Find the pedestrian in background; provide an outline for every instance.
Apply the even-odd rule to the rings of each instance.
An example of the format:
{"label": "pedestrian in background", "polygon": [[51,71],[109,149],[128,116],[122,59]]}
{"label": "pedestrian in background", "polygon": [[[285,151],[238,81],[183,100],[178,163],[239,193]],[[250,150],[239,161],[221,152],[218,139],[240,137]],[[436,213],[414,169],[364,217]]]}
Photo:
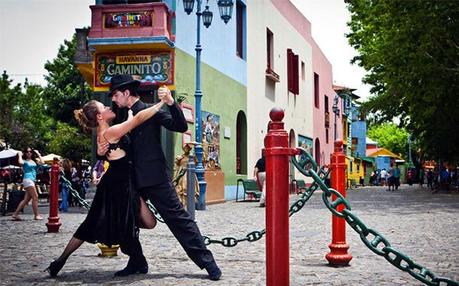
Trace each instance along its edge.
{"label": "pedestrian in background", "polygon": [[421,167],[421,168],[419,172],[419,187],[423,187],[425,174],[424,168]]}
{"label": "pedestrian in background", "polygon": [[387,179],[388,191],[394,191],[395,189],[393,174],[393,167],[391,166],[388,171],[386,177],[387,175]]}
{"label": "pedestrian in background", "polygon": [[260,199],[260,207],[265,207],[265,203],[266,191],[265,193],[266,185],[266,174],[265,161],[265,157],[263,153],[262,156],[257,162],[254,168],[254,170],[253,175],[262,193]]}
{"label": "pedestrian in background", "polygon": [[392,174],[394,182],[395,190],[399,190],[398,189],[400,185],[400,178],[401,172],[399,166],[396,164],[393,170]]}
{"label": "pedestrian in background", "polygon": [[[72,205],[72,201],[69,186],[66,182],[60,180],[61,194],[61,202],[59,208],[60,211],[67,212],[70,205],[71,206]],[[63,159],[61,163],[61,176],[62,176],[70,182],[71,181],[71,177],[72,171],[71,173],[72,166],[71,161],[68,159]]]}
{"label": "pedestrian in background", "polygon": [[383,168],[380,173],[381,183],[382,186],[385,186],[387,183],[386,178],[387,180],[387,172],[385,168]]}
{"label": "pedestrian in background", "polygon": [[38,151],[31,148],[26,148],[24,152],[18,151],[18,162],[23,168],[23,178],[22,185],[26,192],[23,200],[21,201],[12,215],[12,219],[18,221],[23,220],[19,217],[18,213],[27,205],[30,200],[32,200],[32,208],[34,215],[34,220],[40,220],[44,218],[39,214],[38,205],[38,195],[35,183],[37,171],[37,164],[44,164],[41,155]]}

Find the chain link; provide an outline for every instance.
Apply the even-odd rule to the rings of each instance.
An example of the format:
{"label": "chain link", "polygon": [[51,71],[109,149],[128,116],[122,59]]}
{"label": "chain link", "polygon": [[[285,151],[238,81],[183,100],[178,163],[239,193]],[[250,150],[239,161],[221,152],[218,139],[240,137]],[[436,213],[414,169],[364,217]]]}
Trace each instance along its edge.
{"label": "chain link", "polygon": [[[375,230],[367,227],[356,215],[352,213],[350,203],[338,192],[332,188],[328,188],[320,177],[320,172],[316,174],[317,166],[310,154],[304,148],[297,148],[301,155],[299,163],[295,157],[292,157],[292,162],[302,174],[312,178],[314,181],[313,185],[320,187],[323,192],[322,198],[327,208],[336,216],[344,218],[351,228],[355,230],[359,235],[364,244],[372,251],[377,254],[384,257],[387,261],[399,269],[409,273],[414,278],[430,286],[439,286],[443,285],[450,286],[459,286],[459,282],[443,277],[438,277],[428,269],[414,262],[410,257],[398,250],[392,247],[389,241],[381,234]],[[332,195],[336,196],[335,201],[330,201]],[[344,207],[341,212],[336,209],[340,206]],[[308,169],[304,169],[305,165],[313,166]]]}
{"label": "chain link", "polygon": [[58,177],[61,181],[61,183],[65,184],[68,189],[69,189],[72,196],[77,199],[77,200],[84,208],[89,209],[91,205],[90,203],[82,198],[81,197],[77,190],[76,190],[72,187],[72,183],[66,178],[65,177],[63,172],[60,173],[62,174]]}

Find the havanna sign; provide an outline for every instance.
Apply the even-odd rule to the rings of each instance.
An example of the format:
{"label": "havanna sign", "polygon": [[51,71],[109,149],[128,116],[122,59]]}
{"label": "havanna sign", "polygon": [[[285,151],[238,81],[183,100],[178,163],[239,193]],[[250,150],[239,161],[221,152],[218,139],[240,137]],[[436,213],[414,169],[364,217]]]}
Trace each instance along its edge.
{"label": "havanna sign", "polygon": [[108,87],[111,78],[117,74],[129,74],[140,80],[144,84],[163,85],[161,84],[172,85],[173,83],[173,57],[171,53],[167,52],[156,53],[148,52],[144,52],[140,53],[112,54],[100,54],[96,56],[95,87]]}

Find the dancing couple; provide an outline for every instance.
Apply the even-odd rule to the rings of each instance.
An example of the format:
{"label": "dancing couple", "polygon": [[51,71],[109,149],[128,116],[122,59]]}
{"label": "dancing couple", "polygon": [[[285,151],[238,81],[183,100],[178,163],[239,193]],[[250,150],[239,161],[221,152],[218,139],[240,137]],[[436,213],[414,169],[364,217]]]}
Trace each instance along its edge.
{"label": "dancing couple", "polygon": [[83,128],[88,131],[95,129],[97,133],[98,155],[103,154],[111,164],[99,183],[93,202],[86,218],[75,233],[60,256],[50,264],[47,270],[53,278],[59,273],[69,256],[85,242],[94,243],[98,242],[108,245],[119,244],[122,252],[129,256],[129,260],[125,268],[115,273],[115,276],[127,276],[133,274],[144,274],[148,272],[148,265],[140,244],[138,228],[153,228],[156,224],[156,220],[145,204],[146,199],[151,201],[187,254],[198,267],[207,271],[209,280],[219,280],[222,274],[211,253],[206,247],[198,226],[181,204],[167,172],[167,163],[160,143],[161,126],[176,132],[185,132],[188,126],[183,114],[167,87],[159,87],[158,92],[159,103],[152,105],[142,102],[136,91],[140,83],[130,75],[117,75],[111,78],[110,95],[114,103],[120,108],[128,108],[133,114],[124,118],[116,118],[119,124],[109,126],[116,116],[113,111],[98,101],[92,100],[85,104],[82,109],[75,111],[75,116]]}

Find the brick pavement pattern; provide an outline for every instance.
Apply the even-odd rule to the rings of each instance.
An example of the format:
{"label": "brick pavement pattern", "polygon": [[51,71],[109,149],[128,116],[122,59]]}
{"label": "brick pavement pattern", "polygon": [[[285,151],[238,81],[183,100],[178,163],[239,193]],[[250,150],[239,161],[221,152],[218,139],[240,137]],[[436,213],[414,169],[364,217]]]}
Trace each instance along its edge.
{"label": "brick pavement pattern", "polygon": [[[85,244],[71,256],[57,278],[49,278],[44,270],[52,259],[59,255],[75,230],[85,217],[86,210],[74,208],[71,212],[60,214],[62,225],[59,233],[47,233],[46,221],[33,221],[29,205],[21,222],[12,221],[9,216],[0,217],[0,285],[187,285],[265,285],[265,237],[254,243],[242,242],[232,249],[213,244],[209,246],[223,272],[222,280],[215,282],[208,280],[205,271],[197,268],[188,257],[164,224],[159,223],[155,230],[141,230],[141,240],[150,269],[148,274],[117,278],[113,277],[114,272],[123,268],[127,262],[127,257],[119,252],[118,256],[110,258],[98,257],[99,250],[95,245]],[[459,192],[433,194],[425,188],[404,186],[397,192],[388,192],[380,187],[358,188],[347,192],[352,208],[352,212],[359,216],[367,226],[378,231],[386,237],[394,247],[411,257],[417,263],[430,269],[438,276],[459,280]],[[351,228],[347,225],[347,239],[353,259],[348,267],[340,268],[329,267],[324,256],[329,252],[328,245],[331,241],[331,213],[322,202],[321,192],[317,191],[301,211],[295,214],[290,220],[290,285],[423,285],[408,274],[394,267],[382,257],[370,251]],[[223,204],[208,206],[206,211],[196,211],[196,218],[203,234],[219,240],[226,236],[244,237],[248,232],[264,229],[264,208],[259,208],[257,203],[231,201]],[[292,194],[291,203],[299,197]],[[48,209],[41,209],[44,215]]]}

